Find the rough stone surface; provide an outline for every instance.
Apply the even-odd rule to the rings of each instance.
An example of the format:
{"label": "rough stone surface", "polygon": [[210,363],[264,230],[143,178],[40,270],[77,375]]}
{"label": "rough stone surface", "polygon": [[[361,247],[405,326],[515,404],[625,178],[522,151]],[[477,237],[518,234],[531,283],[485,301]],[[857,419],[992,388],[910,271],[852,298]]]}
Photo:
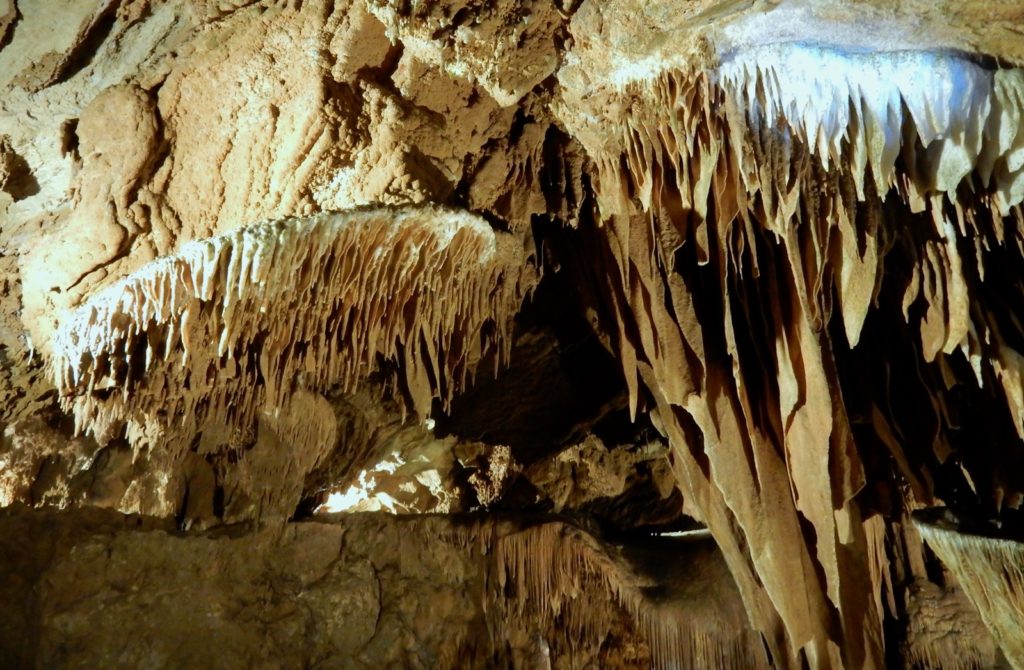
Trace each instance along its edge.
{"label": "rough stone surface", "polygon": [[[722,561],[710,541],[662,541],[661,550],[689,568],[656,579],[637,558],[622,557],[618,548],[559,522],[525,522],[432,516],[346,515],[328,520],[257,528],[231,526],[201,534],[178,532],[157,520],[87,510],[59,515],[14,508],[0,514],[4,567],[0,586],[5,602],[23,603],[0,614],[0,652],[17,667],[249,667],[271,662],[280,667],[539,667],[569,668],[650,663],[650,631],[622,601],[631,594],[654,610],[658,602],[641,594],[658,589],[678,590],[677,606],[696,628],[726,640],[745,636],[741,604]],[[563,552],[581,561],[578,574],[553,575],[542,601],[534,591]]]}

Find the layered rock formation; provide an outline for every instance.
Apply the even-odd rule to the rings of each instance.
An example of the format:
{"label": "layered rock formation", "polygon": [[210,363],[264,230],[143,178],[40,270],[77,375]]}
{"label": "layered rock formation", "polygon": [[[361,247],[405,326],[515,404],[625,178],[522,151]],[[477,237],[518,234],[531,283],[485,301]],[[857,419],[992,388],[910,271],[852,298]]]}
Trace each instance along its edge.
{"label": "layered rock formation", "polygon": [[[514,0],[404,3],[379,0],[272,2],[10,0],[0,7],[0,488],[5,543],[0,588],[11,595],[1,644],[14,665],[247,666],[275,656],[285,666],[540,667],[995,667],[1021,664],[1020,504],[1024,499],[1024,326],[1024,9],[1016,2]],[[910,523],[911,512],[936,504],[997,533]],[[174,619],[175,603],[194,603],[207,619]],[[663,535],[706,533],[700,546]],[[128,624],[137,646],[113,642]]]}

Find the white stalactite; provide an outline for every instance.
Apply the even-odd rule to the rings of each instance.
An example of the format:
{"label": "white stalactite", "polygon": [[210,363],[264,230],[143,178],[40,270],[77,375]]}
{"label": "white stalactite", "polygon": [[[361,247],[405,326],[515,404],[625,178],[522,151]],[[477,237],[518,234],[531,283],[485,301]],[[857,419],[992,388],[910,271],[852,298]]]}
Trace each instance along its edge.
{"label": "white stalactite", "polygon": [[436,207],[380,208],[260,223],[212,238],[188,243],[176,255],[159,259],[88,299],[63,322],[53,338],[52,368],[64,408],[74,412],[79,430],[91,430],[104,439],[126,421],[129,435],[142,432],[131,428],[151,422],[201,424],[205,416],[227,416],[243,428],[261,412],[281,407],[296,389],[324,390],[338,383],[348,390],[376,369],[379,357],[399,364],[404,384],[416,410],[425,417],[435,397],[447,403],[490,347],[499,347],[498,361],[507,359],[512,318],[536,280],[518,240],[496,233],[480,217]]}

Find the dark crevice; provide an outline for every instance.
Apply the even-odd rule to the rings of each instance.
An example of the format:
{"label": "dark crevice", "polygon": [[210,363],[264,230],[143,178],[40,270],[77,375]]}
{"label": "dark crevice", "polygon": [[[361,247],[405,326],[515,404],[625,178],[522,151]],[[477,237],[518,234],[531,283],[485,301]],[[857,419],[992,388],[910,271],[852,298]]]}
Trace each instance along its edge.
{"label": "dark crevice", "polygon": [[89,65],[99,51],[100,47],[109,36],[117,20],[117,11],[120,1],[112,0],[93,20],[78,38],[75,44],[52,77],[45,85],[53,85],[67,80],[73,77]]}
{"label": "dark crevice", "polygon": [[0,171],[0,189],[8,193],[16,202],[33,196],[40,192],[40,185],[27,162],[24,158],[15,152],[5,140],[0,139],[0,159],[3,163],[0,168],[7,168]]}
{"label": "dark crevice", "polygon": [[625,385],[620,368],[612,356],[603,346],[573,300],[575,278],[548,268],[534,295],[517,317],[510,366],[494,375],[489,372],[494,367],[484,361],[473,385],[455,400],[449,415],[436,417],[438,434],[510,446],[517,461],[528,464],[580,439],[595,426],[609,436],[632,438],[641,427],[630,428],[623,412],[626,404]]}
{"label": "dark crevice", "polygon": [[[23,16],[18,6],[18,0],[11,0],[11,6],[7,16],[8,17],[0,17],[0,22],[5,21],[5,18],[9,21],[6,26],[4,31],[0,33],[0,51],[6,48],[13,40],[16,31]],[[5,27],[0,23],[0,29]]]}
{"label": "dark crevice", "polygon": [[76,163],[81,163],[81,158],[79,150],[79,137],[77,133],[79,120],[78,118],[72,118],[63,122],[61,126],[61,153],[64,157],[70,155]]}

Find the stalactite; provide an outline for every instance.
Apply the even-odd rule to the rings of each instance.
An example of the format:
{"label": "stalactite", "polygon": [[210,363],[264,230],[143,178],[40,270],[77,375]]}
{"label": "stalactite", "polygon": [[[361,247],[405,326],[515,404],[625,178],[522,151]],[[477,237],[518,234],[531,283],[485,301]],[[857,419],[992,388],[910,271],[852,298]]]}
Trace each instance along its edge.
{"label": "stalactite", "polygon": [[[384,360],[398,364],[401,384],[419,415],[427,416],[436,397],[446,405],[488,350],[496,347],[498,363],[508,359],[511,320],[536,280],[519,242],[493,231],[485,221],[465,213],[435,207],[379,208],[260,223],[184,246],[178,254],[159,259],[90,298],[64,321],[54,337],[51,365],[64,409],[74,413],[77,428],[107,440],[127,423],[127,435],[136,443],[144,441],[152,426],[202,425],[206,419],[228,417],[227,424],[246,431],[262,412],[272,420],[296,390],[352,389]],[[292,427],[292,437],[315,439],[323,430]]]}
{"label": "stalactite", "polygon": [[739,669],[768,667],[759,635],[743,626],[738,630],[710,616],[694,602],[673,603],[663,608],[645,593],[645,587],[651,587],[590,535],[562,523],[548,524],[498,536],[489,540],[496,564],[498,593],[506,593],[510,584],[514,598],[497,596],[495,601],[508,610],[507,615],[525,622],[539,620],[545,625],[556,620],[579,645],[592,647],[600,642],[598,635],[608,628],[608,622],[597,620],[593,612],[584,610],[574,603],[581,593],[596,589],[614,599],[627,610],[650,646],[654,668],[732,668]]}
{"label": "stalactite", "polygon": [[[999,314],[1020,292],[1019,282],[985,306],[976,302],[992,250],[1020,247],[1024,182],[1024,70],[985,68],[958,55],[933,52],[873,52],[785,42],[719,55],[717,66],[688,70],[654,59],[618,69],[618,78],[599,93],[568,90],[560,115],[593,159],[606,277],[602,293],[635,410],[649,392],[675,455],[675,468],[686,498],[695,502],[727,557],[752,619],[780,663],[801,664],[801,655],[814,667],[861,667],[883,659],[877,551],[855,498],[867,481],[837,377],[836,348],[857,346],[867,317],[877,305],[886,277],[884,259],[899,238],[914,255],[902,316],[920,337],[921,367],[962,361],[975,371],[973,384],[1000,384],[1018,434],[1024,437],[1020,357],[1009,343],[1019,337],[1019,324]],[[833,342],[827,326],[840,318],[846,342]],[[912,220],[893,220],[894,203]]]}
{"label": "stalactite", "polygon": [[915,522],[923,538],[955,576],[969,599],[979,611],[981,617],[1009,662],[1015,667],[1024,667],[1024,638],[1020,633],[1020,623],[1024,610],[1024,544],[1007,538],[989,537],[961,529],[947,519],[939,518],[933,513],[924,513],[915,517]]}

